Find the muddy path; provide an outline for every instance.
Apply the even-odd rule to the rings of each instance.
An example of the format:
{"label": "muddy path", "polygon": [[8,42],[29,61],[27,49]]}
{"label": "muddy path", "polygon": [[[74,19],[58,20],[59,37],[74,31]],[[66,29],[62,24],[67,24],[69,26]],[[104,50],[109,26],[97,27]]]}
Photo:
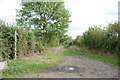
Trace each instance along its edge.
{"label": "muddy path", "polygon": [[66,56],[65,59],[65,61],[63,62],[58,66],[46,69],[46,70],[39,71],[30,73],[25,75],[24,78],[118,78],[118,66],[116,66],[106,63],[99,61],[93,60],[86,57],[78,56]]}

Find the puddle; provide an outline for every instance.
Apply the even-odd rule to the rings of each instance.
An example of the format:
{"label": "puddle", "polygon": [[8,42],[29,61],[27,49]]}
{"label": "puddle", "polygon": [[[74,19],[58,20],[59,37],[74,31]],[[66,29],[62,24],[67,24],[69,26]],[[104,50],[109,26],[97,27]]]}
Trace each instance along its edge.
{"label": "puddle", "polygon": [[64,72],[77,73],[83,73],[84,72],[84,68],[80,68],[72,66],[58,66],[60,67],[55,67],[47,69],[47,71],[58,72]]}

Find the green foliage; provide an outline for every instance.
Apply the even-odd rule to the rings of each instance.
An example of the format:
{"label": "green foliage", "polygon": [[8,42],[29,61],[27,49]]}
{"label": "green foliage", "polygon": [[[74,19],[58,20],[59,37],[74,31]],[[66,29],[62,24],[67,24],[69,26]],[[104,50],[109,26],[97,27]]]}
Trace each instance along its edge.
{"label": "green foliage", "polygon": [[0,26],[1,33],[0,34],[1,34],[0,38],[1,42],[0,40],[1,51],[1,55],[5,61],[5,59],[12,59],[14,58],[15,50],[14,51],[15,47],[15,31],[17,31],[17,54],[18,56],[23,55],[27,55],[31,53],[33,53],[34,49],[34,34],[30,31],[31,30],[26,28],[20,27],[16,27],[5,24],[5,22],[1,21]]}
{"label": "green foliage", "polygon": [[0,22],[0,26],[1,34],[0,38],[1,42],[0,40],[1,52],[1,54],[4,60],[5,59],[9,59],[13,58],[14,52],[14,34],[13,36],[15,29],[16,31],[16,28],[12,26],[6,25],[5,22],[1,20]]}
{"label": "green foliage", "polygon": [[60,44],[64,45],[66,47],[70,46],[71,44],[72,46],[73,41],[71,37],[69,35],[65,35],[61,38],[60,43]]}
{"label": "green foliage", "polygon": [[17,56],[28,55],[34,52],[34,49],[37,48],[36,50],[37,50],[40,52],[44,49],[48,47],[52,47],[60,45],[59,44],[60,39],[64,34],[67,30],[66,30],[68,27],[69,19],[70,15],[68,10],[66,10],[64,6],[64,2],[56,3],[58,2],[53,2],[49,3],[45,2],[30,2],[26,3],[21,3],[22,5],[22,9],[16,11],[18,12],[16,22],[17,20],[17,26],[21,26],[20,27],[16,27],[8,25],[1,21],[0,24],[0,44],[2,47],[0,51],[1,51],[1,56],[5,59],[13,59],[15,54],[15,31],[16,31],[18,35],[17,36]]}
{"label": "green foliage", "polygon": [[22,5],[22,9],[18,10],[17,11],[18,15],[17,13],[17,20],[16,18],[17,23],[19,26],[28,27],[34,27],[33,31],[35,35],[36,41],[38,44],[40,40],[43,43],[39,45],[41,46],[42,44],[45,47],[57,46],[59,42],[60,38],[61,37],[62,37],[67,30],[66,30],[68,27],[68,23],[70,22],[69,19],[70,15],[68,10],[66,10],[64,6],[64,2],[49,2],[51,3],[47,2],[29,2],[25,3],[20,4]]}
{"label": "green foliage", "polygon": [[40,41],[39,42],[38,48],[39,52],[43,51],[44,49],[43,43]]}
{"label": "green foliage", "polygon": [[17,50],[18,48],[18,55],[27,55],[31,53],[34,53],[34,49],[35,45],[34,47],[35,42],[35,38],[33,32],[30,32],[32,31],[28,28],[19,27],[17,33],[18,31],[18,39],[17,44],[18,42],[17,48],[18,46]]}
{"label": "green foliage", "polygon": [[78,45],[76,46],[82,47],[84,43],[84,37],[82,36],[77,36],[75,40],[74,39],[73,44]]}
{"label": "green foliage", "polygon": [[106,29],[106,34],[105,38],[106,44],[107,49],[115,53],[119,53],[117,54],[120,55],[120,42],[118,37],[120,34],[118,32],[119,28],[119,24],[117,23],[113,23],[115,24],[109,24],[107,30]]}
{"label": "green foliage", "polygon": [[95,27],[88,28],[90,29],[84,33],[83,32],[84,39],[84,41],[85,39],[84,44],[90,47],[91,48],[100,48],[101,44],[100,42],[101,38],[103,32],[101,28],[95,26]]}
{"label": "green foliage", "polygon": [[84,46],[88,47],[90,49],[95,49],[100,50],[109,51],[113,54],[117,54],[120,55],[120,49],[119,34],[118,32],[119,28],[118,30],[119,26],[118,23],[115,22],[115,23],[107,25],[109,26],[102,29],[101,27],[93,26],[95,27],[90,27],[87,31],[83,33],[83,36],[78,36],[74,42],[76,42],[74,43],[81,47]]}

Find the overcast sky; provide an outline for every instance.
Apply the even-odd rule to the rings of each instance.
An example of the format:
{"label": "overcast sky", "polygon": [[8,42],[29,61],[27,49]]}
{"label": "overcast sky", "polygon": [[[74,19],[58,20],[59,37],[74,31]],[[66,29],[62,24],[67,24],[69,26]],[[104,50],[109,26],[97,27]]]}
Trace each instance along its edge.
{"label": "overcast sky", "polygon": [[[120,0],[65,0],[65,5],[66,9],[68,9],[70,11],[71,15],[71,21],[73,21],[69,24],[69,28],[67,34],[69,35],[73,38],[74,38],[78,35],[82,35],[83,32],[89,28],[89,26],[97,25],[101,25],[106,26],[108,23],[117,21],[118,17],[118,3]],[[22,7],[20,6],[21,0],[0,0],[0,18],[6,21],[11,24],[14,24],[15,22],[16,10],[14,9],[19,9]]]}

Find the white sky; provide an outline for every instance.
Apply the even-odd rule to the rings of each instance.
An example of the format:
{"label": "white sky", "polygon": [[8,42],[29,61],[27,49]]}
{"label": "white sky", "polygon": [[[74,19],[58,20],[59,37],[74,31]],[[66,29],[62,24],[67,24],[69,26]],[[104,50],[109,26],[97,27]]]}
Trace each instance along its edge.
{"label": "white sky", "polygon": [[[82,35],[83,32],[89,28],[89,26],[98,25],[102,25],[104,26],[108,24],[108,22],[113,22],[117,21],[118,17],[118,3],[120,0],[65,0],[65,6],[71,13],[71,21],[73,22],[71,22],[67,33],[65,33],[69,35],[73,38],[74,38],[78,35]],[[11,24],[14,24],[15,22],[16,10],[14,9],[19,9],[22,7],[20,6],[21,0],[0,0],[0,18],[1,18]]]}

